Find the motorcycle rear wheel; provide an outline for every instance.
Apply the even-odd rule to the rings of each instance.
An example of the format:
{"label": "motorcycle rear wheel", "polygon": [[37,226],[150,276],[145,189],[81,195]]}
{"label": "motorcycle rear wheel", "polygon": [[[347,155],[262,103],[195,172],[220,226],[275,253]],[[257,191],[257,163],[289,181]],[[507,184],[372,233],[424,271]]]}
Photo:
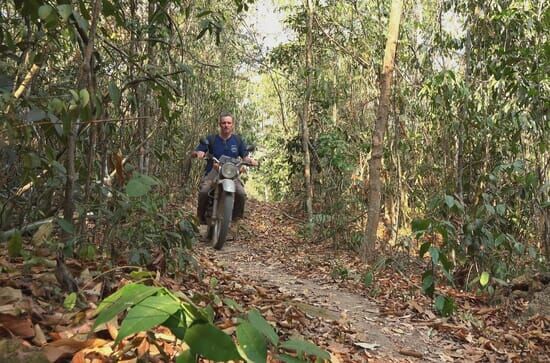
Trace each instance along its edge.
{"label": "motorcycle rear wheel", "polygon": [[223,193],[219,201],[217,213],[217,220],[213,228],[212,239],[212,244],[215,249],[220,250],[223,246],[226,241],[229,230],[229,227],[231,222],[234,203],[234,195],[230,193]]}

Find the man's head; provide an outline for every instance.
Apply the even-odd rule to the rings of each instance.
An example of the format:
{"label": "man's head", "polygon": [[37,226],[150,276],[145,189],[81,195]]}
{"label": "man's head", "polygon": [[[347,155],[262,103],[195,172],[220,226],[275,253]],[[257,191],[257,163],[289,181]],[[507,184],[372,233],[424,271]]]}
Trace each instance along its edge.
{"label": "man's head", "polygon": [[233,133],[234,129],[234,120],[232,114],[226,112],[222,112],[219,117],[220,135],[224,138],[228,138]]}

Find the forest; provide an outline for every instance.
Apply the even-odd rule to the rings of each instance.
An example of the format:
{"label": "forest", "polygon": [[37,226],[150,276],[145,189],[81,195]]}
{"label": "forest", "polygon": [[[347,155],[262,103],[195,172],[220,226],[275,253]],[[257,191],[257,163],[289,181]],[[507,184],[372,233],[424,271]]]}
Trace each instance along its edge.
{"label": "forest", "polygon": [[[350,362],[419,362],[424,361],[541,362],[550,360],[550,46],[550,2],[546,0],[218,0],[2,0],[0,8],[0,362]],[[250,154],[260,165],[239,170],[247,195],[244,217],[237,222],[225,196],[235,192],[220,182],[206,227],[196,215],[198,188],[203,181],[205,163],[192,157],[214,134],[226,143],[220,121],[229,114],[239,140],[254,147]],[[208,243],[223,235],[220,247]],[[225,179],[224,167],[214,170]]]}

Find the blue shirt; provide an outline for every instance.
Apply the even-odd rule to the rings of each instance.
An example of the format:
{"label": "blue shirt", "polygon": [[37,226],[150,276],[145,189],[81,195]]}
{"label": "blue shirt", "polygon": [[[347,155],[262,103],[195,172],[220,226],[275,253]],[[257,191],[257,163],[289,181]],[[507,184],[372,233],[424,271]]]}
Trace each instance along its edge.
{"label": "blue shirt", "polygon": [[[213,156],[218,159],[223,155],[225,155],[234,158],[240,157],[244,159],[248,154],[246,143],[241,139],[240,145],[238,138],[232,134],[229,139],[223,140],[219,135],[215,135],[214,142],[211,146]],[[195,148],[196,151],[209,152],[209,147],[201,143]],[[208,160],[205,170],[205,174],[209,173],[213,166],[213,160]]]}

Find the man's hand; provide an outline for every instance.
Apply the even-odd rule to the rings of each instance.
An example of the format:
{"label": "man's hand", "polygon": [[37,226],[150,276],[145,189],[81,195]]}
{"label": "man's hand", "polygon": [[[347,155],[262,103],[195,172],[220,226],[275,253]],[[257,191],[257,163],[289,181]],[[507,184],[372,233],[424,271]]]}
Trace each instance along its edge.
{"label": "man's hand", "polygon": [[256,162],[256,160],[249,157],[245,157],[243,160],[243,161],[251,166],[258,166],[259,164],[257,160]]}
{"label": "man's hand", "polygon": [[206,153],[202,151],[193,151],[191,155],[192,159],[193,158],[203,159],[205,157]]}

